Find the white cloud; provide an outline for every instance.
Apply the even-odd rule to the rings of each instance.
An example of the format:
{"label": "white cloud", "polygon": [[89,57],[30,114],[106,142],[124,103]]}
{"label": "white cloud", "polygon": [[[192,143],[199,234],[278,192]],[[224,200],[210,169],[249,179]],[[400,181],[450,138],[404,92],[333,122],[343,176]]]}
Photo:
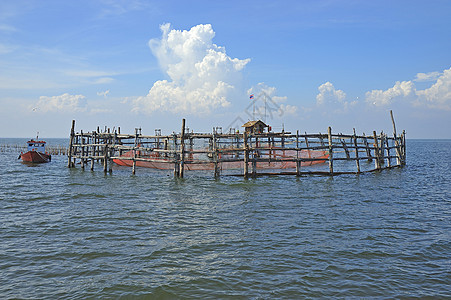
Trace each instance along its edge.
{"label": "white cloud", "polygon": [[86,111],[86,106],[87,104],[86,97],[82,95],[71,95],[67,93],[57,96],[47,97],[49,96],[41,96],[37,104],[32,109],[33,111],[42,112],[75,112]]}
{"label": "white cloud", "polygon": [[177,113],[208,114],[217,109],[230,106],[229,97],[236,89],[241,77],[241,72],[250,59],[241,60],[236,58],[230,58],[226,53],[225,49],[212,43],[215,34],[210,24],[193,26],[190,30],[171,30],[169,23],[160,27],[162,31],[162,38],[150,40],[149,45],[153,53],[158,59],[161,69],[169,76],[170,80],[160,80],[155,82],[147,95],[138,98],[133,101],[133,111],[138,112],[151,113],[157,111],[166,111]]}
{"label": "white cloud", "polygon": [[323,109],[324,113],[328,111],[335,113],[341,113],[348,112],[349,108],[357,104],[357,101],[346,101],[346,93],[342,90],[336,89],[331,82],[326,82],[318,87],[319,93],[316,97],[316,101],[317,107]]}
{"label": "white cloud", "polygon": [[442,73],[436,72],[432,72],[427,74],[423,73],[418,73],[416,77],[416,81],[424,81],[429,80],[435,76],[439,75],[432,86],[423,90],[417,90],[413,81],[408,81],[396,82],[394,86],[386,90],[373,90],[366,93],[366,102],[371,105],[379,106],[379,107],[391,105],[397,102],[405,102],[413,106],[424,106],[433,109],[451,110],[451,67]]}
{"label": "white cloud", "polygon": [[421,105],[424,104],[429,107],[432,108],[451,110],[451,68],[443,72],[443,73],[431,87],[426,89],[417,91],[416,93],[419,99],[413,104]]}
{"label": "white cloud", "polygon": [[341,90],[336,90],[332,83],[328,82],[327,82],[318,87],[319,93],[316,97],[317,103],[317,105],[324,105],[328,103],[330,103],[343,102],[346,97],[346,93]]}
{"label": "white cloud", "polygon": [[102,97],[107,98],[108,94],[109,94],[110,90],[108,90],[101,92],[97,92],[98,97],[99,96],[104,96]]}
{"label": "white cloud", "polygon": [[394,100],[404,99],[409,97],[413,97],[415,93],[415,89],[414,85],[412,81],[405,81],[401,82],[397,81],[393,87],[386,90],[385,91],[381,90],[373,90],[366,93],[366,102],[373,105],[378,106],[384,106],[392,104]]}
{"label": "white cloud", "polygon": [[438,79],[441,75],[441,73],[439,72],[431,72],[427,73],[417,73],[416,77],[414,80],[414,81],[419,82],[423,82],[434,81]]}

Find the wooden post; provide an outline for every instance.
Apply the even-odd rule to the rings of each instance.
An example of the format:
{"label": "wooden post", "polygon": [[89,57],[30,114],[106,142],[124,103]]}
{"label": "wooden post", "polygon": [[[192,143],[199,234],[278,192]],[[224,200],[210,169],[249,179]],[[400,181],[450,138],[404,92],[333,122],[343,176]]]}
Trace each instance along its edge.
{"label": "wooden post", "polygon": [[164,157],[168,157],[168,153],[165,151],[168,150],[168,138],[165,138],[164,141],[164,148],[165,152],[164,153]]}
{"label": "wooden post", "polygon": [[325,145],[323,139],[323,137],[320,131],[319,135],[321,146],[324,147]]}
{"label": "wooden post", "polygon": [[219,173],[218,156],[217,141],[216,133],[215,129],[213,129],[212,142],[212,155],[214,162],[214,177],[217,178],[219,177]]}
{"label": "wooden post", "polygon": [[394,119],[392,110],[390,110],[390,114],[392,122],[393,127],[393,131],[394,141],[397,158],[397,165],[402,165],[402,160],[401,147],[399,143],[397,135],[396,130],[395,120]]}
{"label": "wooden post", "polygon": [[80,143],[81,147],[81,167],[83,171],[85,167],[85,160],[84,158],[85,154],[84,139],[83,132],[81,129],[80,133],[81,137]]}
{"label": "wooden post", "polygon": [[136,156],[137,152],[136,148],[138,147],[138,128],[135,128],[135,138],[133,150],[133,159],[132,170],[132,174],[135,175],[136,171]]}
{"label": "wooden post", "polygon": [[301,163],[299,155],[299,130],[297,130],[296,137],[296,176],[300,177],[300,173]]}
{"label": "wooden post", "polygon": [[243,134],[244,154],[244,178],[247,179],[248,177],[248,167],[249,153],[247,137],[247,133],[246,130]]}
{"label": "wooden post", "polygon": [[388,136],[386,136],[385,143],[386,143],[387,157],[387,164],[388,168],[391,168],[391,162],[390,149],[389,140]]}
{"label": "wooden post", "polygon": [[182,124],[180,140],[180,158],[179,173],[179,177],[182,178],[184,177],[184,160],[185,152],[184,154],[185,148],[185,120],[183,117],[182,122]]}
{"label": "wooden post", "polygon": [[349,159],[350,159],[350,154],[347,146],[345,141],[341,138],[340,139],[341,142],[346,155],[346,158]]}
{"label": "wooden post", "polygon": [[331,127],[328,127],[328,134],[329,152],[329,169],[330,175],[333,175],[333,151],[332,136]]}
{"label": "wooden post", "polygon": [[[96,150],[97,146],[92,145],[91,148],[92,153],[91,160],[91,168],[90,166],[91,171],[94,171],[94,163],[95,161],[94,156],[96,156]],[[92,131],[91,136],[92,144],[96,144],[97,143],[96,139],[96,135],[95,131]]]}
{"label": "wooden post", "polygon": [[401,152],[403,152],[402,161],[402,165],[405,165],[406,163],[406,135],[405,130],[403,130],[402,137],[402,147],[403,151]]}
{"label": "wooden post", "polygon": [[[309,158],[311,158],[311,153],[309,148],[309,144],[307,134],[307,132],[305,132],[305,140],[307,149],[308,157]],[[311,161],[310,164],[312,163]]]}
{"label": "wooden post", "polygon": [[173,144],[174,162],[174,177],[178,177],[179,169],[178,171],[179,165],[179,159],[177,151],[177,136],[175,132],[173,134]]}
{"label": "wooden post", "polygon": [[359,157],[358,146],[356,134],[355,129],[354,127],[353,131],[354,135],[353,136],[354,141],[355,153],[357,169],[357,173],[360,173],[360,168]]}
{"label": "wooden post", "polygon": [[379,152],[380,158],[380,162],[381,168],[385,163],[385,135],[382,131],[381,133],[381,137],[379,145],[380,145]]}
{"label": "wooden post", "polygon": [[378,143],[378,139],[376,133],[376,131],[373,131],[374,146],[375,148],[374,153],[375,151],[375,167],[378,171],[379,170],[381,169],[380,158],[379,148]]}
{"label": "wooden post", "polygon": [[363,140],[366,148],[366,152],[368,159],[369,162],[373,161],[372,160],[371,152],[368,141],[367,140],[367,136],[366,138],[365,133],[363,133],[364,140],[363,138]]}
{"label": "wooden post", "polygon": [[104,151],[103,156],[104,156],[103,161],[103,169],[104,173],[107,173],[108,163],[108,145],[105,139]]}
{"label": "wooden post", "polygon": [[255,138],[255,142],[253,147],[252,144],[252,135],[251,137],[251,145],[250,149],[251,157],[251,174],[252,178],[256,178],[256,172],[257,174],[256,167],[256,160],[258,148],[258,138]]}
{"label": "wooden post", "polygon": [[112,138],[112,144],[109,150],[109,173],[112,173],[113,159],[112,161],[111,157],[114,157],[115,146],[117,138],[117,133],[118,132],[114,131],[114,134]]}
{"label": "wooden post", "polygon": [[68,159],[68,163],[67,167],[70,168],[74,167],[71,160],[72,159],[73,149],[72,150],[73,141],[75,133],[74,131],[75,127],[75,120],[72,120],[72,123],[70,135],[69,148]]}

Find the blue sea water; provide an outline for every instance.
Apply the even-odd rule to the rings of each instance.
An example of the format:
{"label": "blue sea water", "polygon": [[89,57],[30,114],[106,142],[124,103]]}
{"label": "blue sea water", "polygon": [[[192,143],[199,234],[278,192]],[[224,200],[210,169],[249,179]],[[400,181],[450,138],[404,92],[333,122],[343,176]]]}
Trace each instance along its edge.
{"label": "blue sea water", "polygon": [[[190,173],[183,179],[174,179],[171,172],[139,169],[134,176],[127,167],[115,167],[112,174],[104,174],[99,165],[95,171],[67,168],[66,156],[54,156],[49,164],[32,165],[22,163],[14,150],[0,152],[0,298],[78,299],[89,298],[230,299],[369,298],[451,298],[451,140],[407,140],[407,163],[405,167],[360,175],[322,176],[286,176],[262,177],[248,180],[238,177],[225,177],[215,180],[212,173]],[[0,139],[0,143],[24,143],[24,139]],[[65,144],[67,140],[49,140],[49,144]]]}

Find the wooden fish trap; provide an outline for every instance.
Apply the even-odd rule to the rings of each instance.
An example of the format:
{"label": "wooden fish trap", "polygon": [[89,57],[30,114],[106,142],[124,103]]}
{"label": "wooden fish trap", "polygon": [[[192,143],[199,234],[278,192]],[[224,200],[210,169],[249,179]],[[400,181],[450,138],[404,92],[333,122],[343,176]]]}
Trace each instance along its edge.
{"label": "wooden fish trap", "polygon": [[383,132],[357,135],[354,128],[353,134],[332,133],[331,127],[324,133],[312,134],[296,132],[241,132],[231,129],[227,134],[214,127],[212,133],[196,133],[186,128],[183,118],[181,132],[161,136],[161,130],[157,129],[154,135],[143,135],[140,129],[135,129],[135,134],[122,134],[119,128],[111,130],[107,128],[101,133],[98,126],[97,131],[85,132],[75,132],[75,119],[72,123],[68,153],[68,167],[73,168],[79,159],[82,170],[90,164],[90,169],[94,170],[95,162],[101,163],[104,172],[112,172],[113,164],[130,167],[134,175],[138,166],[171,171],[175,177],[184,177],[186,171],[210,171],[217,177],[224,175],[250,177],[274,175],[293,175],[298,176],[315,174],[320,175],[358,174],[403,166],[406,162],[406,144],[405,131],[397,135],[392,112],[393,133],[392,137]]}

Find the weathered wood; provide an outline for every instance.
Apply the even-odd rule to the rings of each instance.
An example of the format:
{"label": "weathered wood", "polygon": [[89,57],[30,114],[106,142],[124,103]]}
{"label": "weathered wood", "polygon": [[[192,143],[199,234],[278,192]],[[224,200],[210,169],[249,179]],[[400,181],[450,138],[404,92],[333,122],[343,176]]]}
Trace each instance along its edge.
{"label": "weathered wood", "polygon": [[212,144],[212,156],[214,164],[214,177],[217,178],[219,177],[219,170],[218,157],[217,140],[216,136],[216,132],[214,129],[213,133]]}
{"label": "weathered wood", "polygon": [[105,140],[104,152],[103,155],[104,153],[103,162],[103,167],[104,173],[107,173],[108,161],[108,143],[107,145]]}
{"label": "weathered wood", "polygon": [[357,141],[355,128],[353,128],[354,138],[353,138],[355,149],[355,154],[357,170],[357,174],[358,173],[362,172],[360,170],[360,166],[359,153],[357,143],[358,145]]}
{"label": "weathered wood", "polygon": [[311,158],[311,154],[310,150],[311,150],[309,146],[309,142],[307,132],[305,132],[305,137],[304,135],[306,146],[307,151],[308,153],[308,158]]}
{"label": "weathered wood", "polygon": [[378,139],[375,131],[373,131],[374,147],[376,148],[374,149],[375,155],[375,168],[379,170],[381,169],[380,156],[378,143]]}
{"label": "weathered wood", "polygon": [[68,162],[67,167],[70,168],[74,167],[71,160],[72,160],[73,148],[73,142],[75,134],[75,120],[72,120],[72,124],[70,134],[69,146],[68,155]]}
{"label": "weathered wood", "polygon": [[248,178],[248,165],[249,155],[248,138],[246,130],[243,134],[243,138],[244,156],[244,178]]}
{"label": "weathered wood", "polygon": [[390,152],[389,139],[388,136],[385,140],[386,146],[385,148],[387,153],[387,167],[390,168],[391,166],[391,157]]}
{"label": "weathered wood", "polygon": [[132,174],[135,175],[136,173],[136,166],[137,148],[139,143],[138,142],[139,137],[138,134],[138,130],[139,129],[135,128],[135,135],[134,146],[132,152],[133,156],[132,169]]}
{"label": "weathered wood", "polygon": [[180,165],[179,160],[179,156],[177,152],[177,136],[175,132],[173,134],[173,141],[174,165],[174,177],[177,177],[179,173],[179,167]]}
{"label": "weathered wood", "polygon": [[342,144],[344,151],[345,149],[346,158],[349,159],[350,159],[350,156],[348,148],[345,142],[341,137],[340,140]]}
{"label": "weathered wood", "polygon": [[[379,136],[373,131],[373,137],[357,136],[354,128],[352,135],[332,134],[332,130],[329,126],[327,134],[300,134],[299,129],[293,134],[287,132],[256,134],[240,134],[231,132],[223,134],[218,128],[214,128],[212,134],[193,133],[186,129],[186,121],[182,119],[182,129],[180,133],[166,136],[162,136],[156,132],[155,136],[141,134],[141,130],[136,129],[135,134],[120,134],[114,129],[109,133],[105,126],[105,132],[99,133],[95,131],[75,133],[75,123],[71,132],[70,147],[68,151],[68,167],[73,164],[70,160],[80,159],[82,168],[91,159],[91,170],[94,170],[94,159],[102,159],[104,166],[104,171],[112,170],[113,159],[128,161],[135,175],[137,162],[149,162],[174,164],[174,177],[183,177],[186,170],[205,169],[214,169],[214,177],[220,176],[223,168],[235,168],[244,165],[244,177],[259,176],[266,164],[271,168],[275,166],[280,169],[280,173],[286,173],[285,168],[291,169],[296,176],[300,176],[305,173],[303,167],[317,162],[329,162],[329,175],[335,175],[340,173],[342,165],[333,161],[355,161],[357,167],[356,174],[362,173],[366,171],[361,169],[360,160],[367,160],[377,159],[373,170],[378,170],[394,167],[390,159],[397,157],[400,163],[394,166],[399,166],[405,163],[405,132],[399,136],[389,137],[382,132]],[[198,141],[210,143],[207,149],[198,148]],[[397,156],[391,155],[391,149],[398,149]],[[168,140],[172,137],[173,143],[170,148]],[[374,147],[369,144],[369,139],[374,140]],[[326,137],[329,144],[324,145]],[[188,138],[189,148],[185,145]],[[367,155],[361,155],[366,149]],[[252,171],[248,169],[250,162]],[[323,151],[318,153],[310,151]]]}
{"label": "weathered wood", "polygon": [[328,134],[329,152],[329,172],[332,176],[333,172],[333,150],[332,135],[332,131],[331,127],[328,127]]}
{"label": "weathered wood", "polygon": [[296,150],[296,175],[299,176],[300,176],[300,172],[301,164],[299,152],[299,131],[298,129],[296,136]]}
{"label": "weathered wood", "polygon": [[368,160],[370,162],[372,161],[372,157],[371,152],[367,138],[363,132],[363,140],[365,145],[365,149],[367,154]]}
{"label": "weathered wood", "polygon": [[179,173],[179,177],[182,178],[184,177],[184,169],[185,151],[185,119],[182,119],[182,124],[180,140],[180,158]]}

